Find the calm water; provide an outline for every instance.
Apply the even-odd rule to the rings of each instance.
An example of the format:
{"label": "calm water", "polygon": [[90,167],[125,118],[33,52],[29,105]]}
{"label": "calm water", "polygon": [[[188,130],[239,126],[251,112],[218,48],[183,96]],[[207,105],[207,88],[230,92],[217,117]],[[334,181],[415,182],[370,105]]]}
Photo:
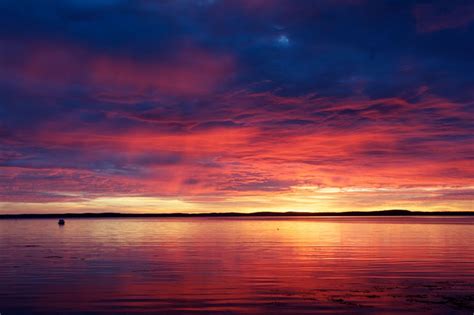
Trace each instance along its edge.
{"label": "calm water", "polygon": [[191,314],[395,314],[403,312],[417,314],[471,314],[474,310],[474,217],[348,218],[335,218],[192,219],[69,219],[64,227],[59,227],[55,220],[0,220],[0,311],[1,315],[38,313],[51,314],[151,313],[170,314],[180,313]]}

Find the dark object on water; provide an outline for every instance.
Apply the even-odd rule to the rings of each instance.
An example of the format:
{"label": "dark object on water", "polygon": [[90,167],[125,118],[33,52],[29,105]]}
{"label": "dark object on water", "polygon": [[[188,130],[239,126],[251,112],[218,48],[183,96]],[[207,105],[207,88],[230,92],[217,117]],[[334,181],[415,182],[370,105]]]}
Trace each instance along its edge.
{"label": "dark object on water", "polygon": [[65,220],[63,219],[59,219],[58,224],[59,225],[65,225]]}

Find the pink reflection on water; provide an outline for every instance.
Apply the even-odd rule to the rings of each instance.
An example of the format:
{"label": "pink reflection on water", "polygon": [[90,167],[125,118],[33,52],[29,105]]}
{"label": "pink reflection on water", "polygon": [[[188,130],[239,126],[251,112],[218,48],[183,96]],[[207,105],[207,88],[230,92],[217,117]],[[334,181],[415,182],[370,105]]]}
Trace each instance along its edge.
{"label": "pink reflection on water", "polygon": [[64,228],[58,228],[55,220],[0,220],[0,239],[2,246],[0,265],[0,295],[6,315],[27,312],[62,313],[145,313],[154,312],[177,313],[224,313],[255,314],[280,313],[344,313],[393,314],[405,311],[442,314],[472,310],[474,290],[474,217],[454,218],[363,218],[193,219],[91,219],[69,220]]}

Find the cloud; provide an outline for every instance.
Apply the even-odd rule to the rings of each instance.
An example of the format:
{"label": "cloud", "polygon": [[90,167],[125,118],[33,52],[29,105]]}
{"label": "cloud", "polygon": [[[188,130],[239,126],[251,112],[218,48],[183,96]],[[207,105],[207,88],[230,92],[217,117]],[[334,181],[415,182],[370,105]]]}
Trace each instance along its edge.
{"label": "cloud", "polygon": [[[2,66],[13,79],[18,80],[28,86],[40,89],[44,87],[53,86],[66,91],[77,86],[99,95],[107,95],[107,98],[119,98],[137,95],[148,95],[152,97],[157,94],[174,95],[199,95],[213,92],[221,83],[231,77],[234,62],[230,56],[219,56],[194,47],[187,46],[175,52],[164,61],[153,59],[149,61],[115,57],[93,53],[78,47],[55,43],[28,43],[28,54],[24,54],[24,47],[19,48],[18,42],[6,42],[1,61]],[[20,48],[20,54],[15,53]]]}
{"label": "cloud", "polygon": [[[411,2],[323,1],[108,1],[45,1],[0,1],[0,200],[16,209],[46,202],[52,207],[96,210],[107,209],[121,200],[135,200],[149,211],[149,199],[174,201],[193,210],[302,210],[394,207],[468,209],[469,183],[473,175],[471,142],[473,131],[472,30],[469,19],[470,5],[462,2],[422,4]],[[276,45],[283,34],[287,39]]]}
{"label": "cloud", "polygon": [[474,3],[459,2],[459,5],[456,1],[452,3],[440,2],[437,4],[422,4],[416,5],[413,12],[417,23],[417,32],[424,33],[434,32],[442,30],[463,27],[467,27],[470,23],[474,21]]}
{"label": "cloud", "polygon": [[[183,128],[177,131],[168,124],[180,119],[175,112],[163,112],[160,117],[145,124],[126,113],[115,112],[104,121],[89,120],[78,123],[76,115],[62,121],[45,122],[32,132],[19,139],[16,146],[6,146],[2,158],[2,168],[8,175],[14,170],[19,173],[6,182],[16,182],[17,187],[28,186],[36,180],[45,191],[68,193],[84,193],[90,196],[105,194],[140,194],[148,196],[193,196],[205,194],[229,195],[245,193],[289,191],[299,185],[391,187],[423,187],[443,184],[453,186],[462,185],[473,174],[469,149],[472,137],[465,133],[472,125],[462,105],[428,95],[414,103],[401,99],[336,99],[318,98],[311,95],[294,98],[280,97],[270,93],[240,92],[215,96],[209,104],[217,103],[228,119],[220,121],[220,112],[200,108],[198,113],[182,119]],[[5,190],[6,197],[12,193]],[[203,113],[208,120],[202,120]]]}

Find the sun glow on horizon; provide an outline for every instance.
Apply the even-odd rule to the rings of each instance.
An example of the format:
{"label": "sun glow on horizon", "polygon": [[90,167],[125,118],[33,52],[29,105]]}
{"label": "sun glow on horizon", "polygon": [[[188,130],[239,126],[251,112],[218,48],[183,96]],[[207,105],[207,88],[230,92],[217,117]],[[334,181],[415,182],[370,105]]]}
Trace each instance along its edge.
{"label": "sun glow on horizon", "polygon": [[[223,212],[238,212],[245,213],[265,211],[274,212],[326,212],[369,211],[399,209],[404,209],[416,211],[468,211],[472,209],[473,201],[467,197],[464,201],[457,201],[452,203],[447,207],[443,199],[444,194],[462,193],[466,188],[462,187],[429,187],[390,189],[386,188],[354,187],[339,188],[335,187],[301,186],[294,186],[292,191],[267,194],[253,195],[246,194],[230,196],[192,196],[185,198],[173,197],[129,196],[118,196],[100,197],[80,200],[57,202],[0,202],[0,213],[6,214],[23,213],[115,212],[130,213],[200,213]],[[427,192],[429,197],[421,204],[418,199],[427,197]],[[77,197],[76,193],[69,195]]]}

